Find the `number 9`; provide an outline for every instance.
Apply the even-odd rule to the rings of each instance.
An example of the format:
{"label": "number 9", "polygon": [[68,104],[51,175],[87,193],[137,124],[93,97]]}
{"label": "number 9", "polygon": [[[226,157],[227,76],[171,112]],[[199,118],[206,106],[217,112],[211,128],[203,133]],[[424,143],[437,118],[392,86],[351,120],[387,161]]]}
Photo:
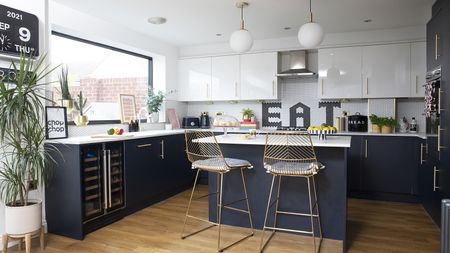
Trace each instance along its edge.
{"label": "number 9", "polygon": [[29,41],[31,37],[31,33],[30,33],[29,29],[25,28],[26,27],[22,27],[20,28],[19,29],[19,33],[20,37],[19,35],[20,40],[24,42],[28,42]]}

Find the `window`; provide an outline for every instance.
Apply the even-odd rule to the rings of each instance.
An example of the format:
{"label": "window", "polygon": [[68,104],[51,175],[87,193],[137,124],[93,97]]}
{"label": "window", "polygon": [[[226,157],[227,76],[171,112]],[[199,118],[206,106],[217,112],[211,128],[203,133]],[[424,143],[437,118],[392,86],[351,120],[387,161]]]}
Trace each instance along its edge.
{"label": "window", "polygon": [[[91,123],[108,122],[116,122],[120,120],[120,111],[119,94],[135,95],[137,110],[146,106],[146,97],[149,86],[152,87],[152,58],[134,53],[59,33],[53,31],[51,45],[51,60],[53,64],[61,64],[68,67],[69,90],[73,99],[77,101],[77,96],[82,90],[83,96],[87,98],[87,104],[85,112]],[[53,100],[55,103],[60,104],[61,98],[59,83],[55,83],[52,90]],[[60,71],[55,71],[55,80],[57,80],[57,75]],[[68,115],[70,121],[72,115]]]}

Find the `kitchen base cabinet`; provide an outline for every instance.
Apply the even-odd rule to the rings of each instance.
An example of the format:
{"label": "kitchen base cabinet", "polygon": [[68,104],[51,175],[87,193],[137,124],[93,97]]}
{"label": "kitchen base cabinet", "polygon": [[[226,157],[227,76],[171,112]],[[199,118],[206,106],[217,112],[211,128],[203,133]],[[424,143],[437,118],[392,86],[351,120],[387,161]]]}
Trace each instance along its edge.
{"label": "kitchen base cabinet", "polygon": [[126,213],[130,214],[140,210],[185,190],[191,187],[194,179],[194,171],[190,169],[190,165],[187,159],[185,152],[184,135],[177,135],[140,139],[125,141],[125,159],[126,177],[128,182],[126,194],[128,203]]}
{"label": "kitchen base cabinet", "polygon": [[417,202],[418,186],[417,175],[420,162],[420,144],[418,139],[410,137],[358,137],[353,140],[357,145],[351,147],[350,152],[348,182],[349,180],[349,196],[360,198],[374,199],[392,201]]}
{"label": "kitchen base cabinet", "polygon": [[61,235],[76,239],[83,239],[86,234],[120,219],[123,217],[123,211],[126,205],[123,159],[123,147],[121,141],[101,144],[83,145],[73,145],[51,144],[60,150],[50,154],[57,163],[51,164],[53,171],[49,183],[45,190],[45,204],[48,229],[50,233]]}

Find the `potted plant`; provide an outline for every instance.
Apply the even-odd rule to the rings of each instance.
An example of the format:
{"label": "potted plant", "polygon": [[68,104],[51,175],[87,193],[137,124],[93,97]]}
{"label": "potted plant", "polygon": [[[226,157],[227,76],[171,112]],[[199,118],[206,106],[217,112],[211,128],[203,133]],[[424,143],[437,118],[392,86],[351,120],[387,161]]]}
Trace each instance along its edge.
{"label": "potted plant", "polygon": [[45,56],[35,60],[30,56],[21,53],[19,61],[11,64],[11,69],[16,73],[0,80],[0,139],[2,143],[0,155],[0,198],[5,204],[5,233],[12,235],[28,235],[40,230],[42,223],[42,201],[29,198],[30,191],[41,187],[46,183],[50,173],[48,163],[54,160],[50,157],[51,145],[44,147],[43,143],[45,139],[44,112],[44,103],[49,100],[45,98],[45,86],[49,83],[43,83],[44,79],[55,69],[44,64]]}
{"label": "potted plant", "polygon": [[156,94],[154,89],[149,87],[147,97],[147,104],[148,112],[151,116],[151,119],[152,123],[157,123],[159,119],[159,114],[160,108],[165,97],[164,93],[162,91],[158,91]]}
{"label": "potted plant", "polygon": [[370,120],[372,125],[372,132],[375,133],[381,133],[382,122],[381,118],[374,114],[371,114],[369,117]]}
{"label": "potted plant", "polygon": [[381,117],[382,129],[382,133],[386,134],[387,133],[392,133],[393,129],[398,125],[396,120],[391,117],[383,117],[382,119]]}
{"label": "potted plant", "polygon": [[74,102],[69,91],[68,76],[68,68],[66,67],[61,67],[61,72],[58,77],[60,86],[61,96],[61,105],[67,108],[67,113],[72,113],[74,108]]}
{"label": "potted plant", "polygon": [[242,111],[243,117],[243,121],[251,121],[251,118],[254,114],[253,110],[252,110],[249,108],[244,108]]}
{"label": "potted plant", "polygon": [[75,124],[78,126],[84,126],[88,124],[89,122],[88,118],[85,114],[86,106],[87,102],[87,98],[85,98],[84,99],[83,94],[81,90],[77,96],[79,101],[75,101],[75,108],[79,111],[79,115],[76,116],[74,120]]}

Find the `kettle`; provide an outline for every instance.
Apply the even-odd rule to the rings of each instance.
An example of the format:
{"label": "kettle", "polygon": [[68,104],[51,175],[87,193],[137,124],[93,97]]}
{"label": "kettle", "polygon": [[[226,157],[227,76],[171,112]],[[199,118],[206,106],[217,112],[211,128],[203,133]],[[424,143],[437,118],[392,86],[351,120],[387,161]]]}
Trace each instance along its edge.
{"label": "kettle", "polygon": [[210,119],[208,113],[209,112],[202,112],[200,116],[200,127],[204,129],[210,128]]}

